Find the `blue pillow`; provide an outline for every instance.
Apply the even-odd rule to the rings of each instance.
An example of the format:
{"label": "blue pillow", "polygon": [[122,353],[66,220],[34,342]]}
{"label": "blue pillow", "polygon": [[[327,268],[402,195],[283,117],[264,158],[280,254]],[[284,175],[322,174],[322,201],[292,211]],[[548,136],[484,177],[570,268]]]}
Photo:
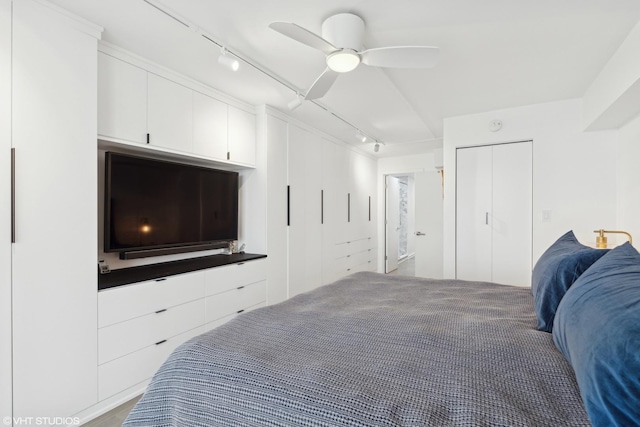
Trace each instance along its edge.
{"label": "blue pillow", "polygon": [[544,252],[534,267],[532,277],[532,293],[534,297],[534,307],[536,312],[538,329],[547,332],[552,332],[554,318],[558,305],[569,288],[581,274],[597,260],[605,254],[606,250],[593,248],[580,244],[571,230],[561,237]]}
{"label": "blue pillow", "polygon": [[626,426],[637,425],[640,421],[640,254],[628,243],[611,250],[584,272],[568,291],[558,307],[553,328],[553,338],[556,345],[573,367],[587,412],[594,426]]}

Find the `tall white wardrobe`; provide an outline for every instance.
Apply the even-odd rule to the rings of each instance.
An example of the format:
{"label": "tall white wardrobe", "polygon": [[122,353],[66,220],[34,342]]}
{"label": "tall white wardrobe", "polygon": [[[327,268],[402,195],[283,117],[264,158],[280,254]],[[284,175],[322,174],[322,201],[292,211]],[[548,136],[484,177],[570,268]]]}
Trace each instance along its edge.
{"label": "tall white wardrobe", "polygon": [[376,210],[376,163],[374,159],[332,141],[312,130],[291,122],[287,117],[266,109],[258,116],[258,143],[267,146],[267,207],[268,303],[272,304],[331,282],[339,278],[358,271],[375,271],[377,267]]}
{"label": "tall white wardrobe", "polygon": [[532,263],[532,141],[463,148],[456,149],[456,275],[457,279],[484,281],[523,286],[530,286]]}
{"label": "tall white wardrobe", "polygon": [[[97,276],[96,249],[97,173],[96,167],[97,41],[102,30],[43,1],[27,0],[0,0],[0,172],[2,176],[0,194],[0,239],[0,313],[2,317],[0,335],[0,411],[3,416],[24,417],[72,416],[95,402],[97,398],[96,298]],[[15,153],[15,243],[10,243],[11,203],[11,148]]]}

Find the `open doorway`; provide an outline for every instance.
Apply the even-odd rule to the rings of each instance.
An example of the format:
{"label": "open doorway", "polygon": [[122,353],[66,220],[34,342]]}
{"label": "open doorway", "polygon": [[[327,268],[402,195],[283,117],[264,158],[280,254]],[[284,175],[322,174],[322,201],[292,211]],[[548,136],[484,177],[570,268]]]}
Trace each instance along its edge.
{"label": "open doorway", "polygon": [[415,221],[415,190],[413,174],[405,174],[401,175],[386,175],[386,189],[385,193],[386,211],[385,256],[385,273],[391,274],[414,275]]}
{"label": "open doorway", "polygon": [[435,170],[385,175],[385,273],[403,275],[434,278],[442,278],[442,250],[443,228],[442,208],[443,204],[441,177]]}

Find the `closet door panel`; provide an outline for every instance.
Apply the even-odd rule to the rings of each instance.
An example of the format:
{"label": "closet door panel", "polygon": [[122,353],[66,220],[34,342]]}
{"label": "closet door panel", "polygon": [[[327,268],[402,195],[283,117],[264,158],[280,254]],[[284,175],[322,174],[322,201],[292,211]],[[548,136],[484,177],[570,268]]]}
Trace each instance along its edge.
{"label": "closet door panel", "polygon": [[16,157],[16,239],[13,249],[13,417],[70,416],[97,402],[97,275],[96,271],[97,165],[97,42],[95,37],[75,28],[79,25],[40,2],[25,0],[13,2],[13,94],[12,131]]}
{"label": "closet door panel", "polygon": [[288,258],[287,193],[287,123],[268,114],[263,117],[266,123],[267,155],[267,168],[268,172],[267,189],[267,251],[269,255],[267,259],[267,304],[274,304],[286,300],[288,292],[287,278]]}
{"label": "closet door panel", "polygon": [[527,142],[497,145],[493,147],[493,175],[492,238],[492,250],[493,268],[492,281],[505,284],[524,286],[530,286],[531,277],[532,225],[532,142]]}
{"label": "closet door panel", "polygon": [[491,223],[492,215],[492,146],[457,149],[456,184],[456,275],[457,279],[466,280],[491,281],[492,275]]}
{"label": "closet door panel", "polygon": [[321,166],[322,150],[320,138],[307,131],[289,124],[289,142],[288,147],[290,199],[289,254],[289,297],[315,288],[321,285],[322,271],[322,232],[321,203],[322,171]]}
{"label": "closet door panel", "polygon": [[12,375],[11,352],[11,233],[9,225],[11,221],[11,184],[10,180],[11,126],[10,120],[3,120],[11,116],[11,1],[0,0],[0,118],[0,143],[0,196],[0,338],[0,414],[11,417],[12,411],[12,398],[11,379]]}

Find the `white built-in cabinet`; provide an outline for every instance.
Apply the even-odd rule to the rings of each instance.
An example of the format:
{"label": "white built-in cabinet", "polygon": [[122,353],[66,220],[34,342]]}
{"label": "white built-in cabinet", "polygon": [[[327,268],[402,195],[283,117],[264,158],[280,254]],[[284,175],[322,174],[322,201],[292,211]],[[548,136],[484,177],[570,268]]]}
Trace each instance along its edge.
{"label": "white built-in cabinet", "polygon": [[458,279],[496,282],[511,285],[530,286],[532,264],[532,141],[465,148],[456,149],[456,275]]}
{"label": "white built-in cabinet", "polygon": [[11,299],[11,229],[9,225],[11,221],[11,182],[9,178],[11,174],[11,121],[7,119],[11,116],[11,20],[11,0],[0,0],[0,178],[0,251],[0,413],[4,416],[11,416],[12,412],[12,351],[11,324],[12,320]]}
{"label": "white built-in cabinet", "polygon": [[149,142],[156,146],[184,152],[193,152],[193,113],[192,90],[169,80],[148,72],[147,126],[149,137]]}
{"label": "white built-in cabinet", "polygon": [[[101,29],[41,1],[27,0],[12,1],[12,24],[7,26],[7,1],[2,1],[2,67],[0,89],[6,91],[7,81],[11,82],[11,115],[6,115],[6,96],[2,93],[2,121],[11,116],[11,144],[15,151],[15,242],[12,246],[11,266],[12,342],[2,335],[2,393],[5,394],[5,349],[12,348],[12,403],[14,420],[21,417],[70,416],[97,402],[97,291],[96,258],[97,168],[96,164],[97,44]],[[1,135],[2,183],[1,198],[2,238],[0,282],[3,288],[2,329],[5,325],[6,265],[6,200],[4,184],[9,181],[6,172],[6,127]],[[7,27],[12,29],[11,72],[7,74],[6,37]],[[5,409],[4,394],[0,399],[4,417],[12,414]]]}
{"label": "white built-in cabinet", "polygon": [[[319,287],[323,282],[322,262],[324,222],[324,208],[331,209],[330,204],[324,205],[323,201],[324,195],[322,155],[326,145],[333,144],[320,137],[298,127],[294,125],[289,125],[288,148],[289,220],[288,245],[290,249],[288,266],[289,274],[289,297]],[[327,196],[330,191],[327,187]]]}
{"label": "white built-in cabinet", "polygon": [[206,157],[217,159],[225,159],[227,154],[228,126],[228,105],[216,99],[195,91],[193,94],[193,151]]}
{"label": "white built-in cabinet", "polygon": [[[376,164],[374,160],[343,145],[330,140],[314,131],[290,122],[267,111],[262,119],[267,145],[267,245],[269,256],[268,280],[269,284],[270,303],[281,301],[289,297],[308,291],[357,271],[376,271],[375,205],[376,183],[375,178]],[[276,289],[276,284],[283,284]]]}
{"label": "white built-in cabinet", "polygon": [[179,82],[172,80],[173,75],[161,75],[143,68],[144,63],[139,61],[135,64],[116,56],[120,51],[102,46],[108,53],[102,51],[98,53],[98,137],[105,140],[123,143],[144,144],[151,148],[165,149],[172,153],[192,155],[223,162],[252,166],[256,164],[256,115],[248,108],[241,108],[189,86],[189,82],[183,79]]}
{"label": "white built-in cabinet", "polygon": [[143,392],[152,376],[176,347],[191,338],[223,324],[240,314],[266,305],[266,259],[259,259],[250,261],[165,277],[103,290],[98,293],[98,398],[100,402],[121,402]]}

